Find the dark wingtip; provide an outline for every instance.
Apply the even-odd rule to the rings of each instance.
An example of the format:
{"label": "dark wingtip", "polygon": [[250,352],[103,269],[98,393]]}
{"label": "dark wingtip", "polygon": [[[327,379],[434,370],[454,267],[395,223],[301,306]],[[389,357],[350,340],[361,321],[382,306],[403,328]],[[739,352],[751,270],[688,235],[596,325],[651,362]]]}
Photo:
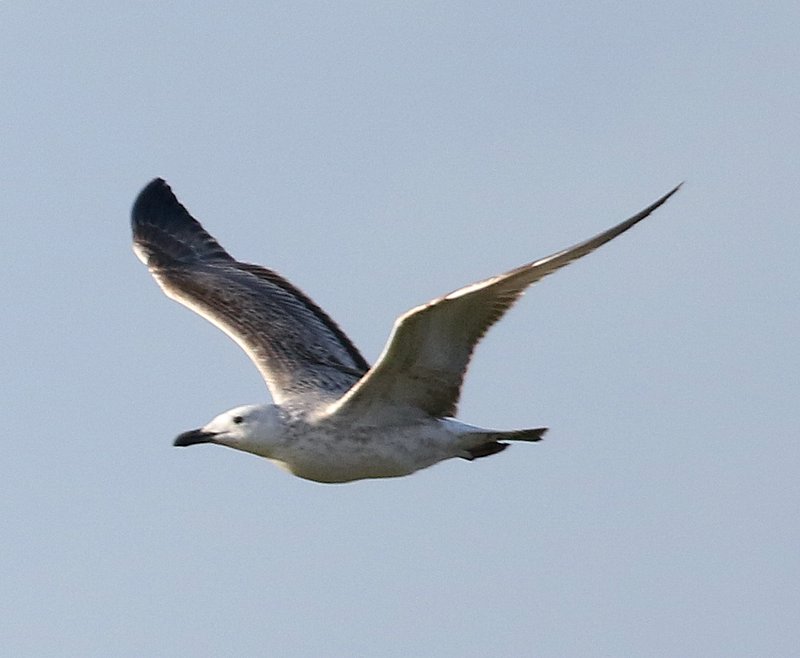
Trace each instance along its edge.
{"label": "dark wingtip", "polygon": [[174,210],[178,209],[183,212],[187,212],[185,208],[180,204],[170,187],[163,178],[155,178],[143,188],[137,197],[133,205],[131,217],[134,231],[138,224],[155,215],[161,214],[166,210]]}
{"label": "dark wingtip", "polygon": [[636,216],[642,219],[650,214],[662,205],[675,194],[679,191],[684,184],[684,181],[682,181],[647,208]]}
{"label": "dark wingtip", "polygon": [[671,190],[664,195],[657,201],[653,204],[654,208],[659,206],[666,202],[666,201],[681,189],[685,182],[686,181],[681,181]]}
{"label": "dark wingtip", "polygon": [[685,184],[685,180],[680,182],[667,194],[667,197],[671,196],[681,189],[684,184]]}
{"label": "dark wingtip", "polygon": [[143,260],[150,266],[172,262],[189,262],[199,259],[230,259],[229,255],[202,227],[179,201],[166,181],[161,178],[155,178],[142,189],[134,202],[131,214],[131,224],[135,242]]}

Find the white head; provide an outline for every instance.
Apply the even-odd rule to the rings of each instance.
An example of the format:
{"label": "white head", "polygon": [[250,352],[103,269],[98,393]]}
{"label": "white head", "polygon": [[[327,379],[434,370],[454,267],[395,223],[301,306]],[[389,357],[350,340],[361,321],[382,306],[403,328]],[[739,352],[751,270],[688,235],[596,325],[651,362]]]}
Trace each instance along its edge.
{"label": "white head", "polygon": [[203,443],[213,443],[268,457],[272,446],[281,434],[280,430],[283,425],[280,409],[274,405],[247,405],[232,409],[217,416],[202,428],[181,433],[174,441],[175,446],[183,447]]}

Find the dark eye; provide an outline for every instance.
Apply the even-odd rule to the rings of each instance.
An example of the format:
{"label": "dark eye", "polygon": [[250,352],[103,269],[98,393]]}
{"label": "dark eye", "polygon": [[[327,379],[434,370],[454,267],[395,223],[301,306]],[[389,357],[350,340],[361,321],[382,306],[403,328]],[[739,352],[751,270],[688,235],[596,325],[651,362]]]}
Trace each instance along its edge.
{"label": "dark eye", "polygon": [[233,423],[236,424],[241,424],[243,421],[243,417],[237,415],[232,418]]}

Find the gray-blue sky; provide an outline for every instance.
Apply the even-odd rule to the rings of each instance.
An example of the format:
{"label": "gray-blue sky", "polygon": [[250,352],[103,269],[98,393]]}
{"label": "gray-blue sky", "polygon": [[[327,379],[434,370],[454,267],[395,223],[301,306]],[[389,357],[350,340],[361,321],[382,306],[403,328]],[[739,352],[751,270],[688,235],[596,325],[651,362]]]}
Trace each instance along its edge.
{"label": "gray-blue sky", "polygon": [[[2,399],[6,433],[0,480],[4,544],[0,557],[0,646],[7,655],[579,655],[787,655],[800,644],[798,381],[798,106],[797,3],[577,3],[535,7],[519,3],[294,3],[200,8],[193,3],[88,4],[6,3],[0,9],[3,252]],[[138,189],[156,175],[166,177],[184,202],[235,256],[275,267],[314,297],[374,360],[397,314],[438,294],[578,241],[633,213],[685,178],[683,191],[633,232],[536,286],[482,344],[468,376],[461,407],[463,420],[502,427],[549,425],[547,441],[470,464],[452,461],[402,480],[324,486],[293,479],[252,456],[219,449],[173,450],[170,438],[233,405],[266,399],[258,374],[237,347],[211,326],[163,296],[130,250],[128,212]]]}

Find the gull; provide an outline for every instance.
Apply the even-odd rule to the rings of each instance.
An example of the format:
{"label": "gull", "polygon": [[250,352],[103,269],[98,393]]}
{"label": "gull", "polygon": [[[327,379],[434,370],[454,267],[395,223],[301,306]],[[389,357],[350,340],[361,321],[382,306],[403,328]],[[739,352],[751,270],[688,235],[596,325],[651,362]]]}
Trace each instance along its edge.
{"label": "gull", "polygon": [[612,240],[651,214],[679,189],[679,185],[639,213],[588,240],[493,277],[469,285],[407,311],[397,319],[382,354],[371,367],[337,324],[304,293],[271,269],[234,260],[186,209],[162,178],[152,180],[136,198],[132,211],[133,244],[136,255],[144,262],[166,295],[201,315],[230,336],[250,357],[265,381],[274,403],[240,406],[220,414],[203,427],[179,434],[173,445],[216,444],[259,455],[300,478],[326,483],[404,476],[451,458],[471,460],[496,454],[508,447],[508,441],[538,442],[548,428],[494,430],[467,424],[455,419],[463,379],[476,344],[533,283]]}

